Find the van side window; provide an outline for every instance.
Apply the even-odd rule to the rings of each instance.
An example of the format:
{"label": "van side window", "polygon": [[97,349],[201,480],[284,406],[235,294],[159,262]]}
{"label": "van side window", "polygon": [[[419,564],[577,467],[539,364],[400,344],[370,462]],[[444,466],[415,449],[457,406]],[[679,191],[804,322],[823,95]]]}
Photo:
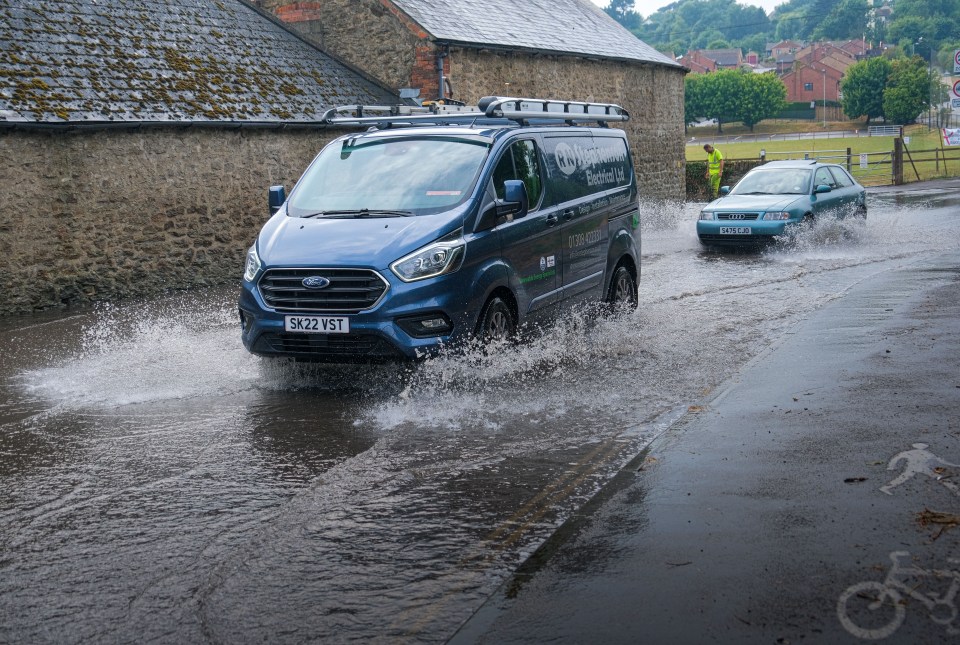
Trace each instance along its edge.
{"label": "van side window", "polygon": [[632,166],[625,140],[619,137],[545,136],[544,141],[549,206],[586,197],[605,191],[629,186],[633,179]]}
{"label": "van side window", "polygon": [[505,199],[504,188],[504,181],[518,179],[525,183],[531,210],[538,205],[542,191],[542,183],[536,143],[530,140],[523,140],[513,143],[503,155],[494,170],[492,179],[497,197],[501,199]]}

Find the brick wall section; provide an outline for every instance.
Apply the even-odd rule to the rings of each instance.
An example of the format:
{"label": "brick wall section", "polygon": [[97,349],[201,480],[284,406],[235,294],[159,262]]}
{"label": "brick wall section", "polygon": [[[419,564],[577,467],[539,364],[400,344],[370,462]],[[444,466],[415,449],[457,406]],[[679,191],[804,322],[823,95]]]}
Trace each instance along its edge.
{"label": "brick wall section", "polygon": [[320,19],[322,15],[322,4],[318,2],[298,2],[288,5],[276,7],[276,16],[287,23],[294,23]]}
{"label": "brick wall section", "polygon": [[[420,41],[415,47],[415,60],[408,87],[420,88],[420,97],[430,99],[439,98],[439,73],[436,66],[436,61],[438,50],[433,44],[427,41]],[[448,56],[443,59],[445,78],[450,76],[450,60]]]}
{"label": "brick wall section", "polygon": [[0,131],[0,167],[4,168],[6,189],[0,195],[0,314],[18,313],[85,302],[155,294],[170,290],[240,281],[245,254],[267,216],[266,188],[281,183],[289,189],[321,147],[343,130],[152,129],[63,132]]}
{"label": "brick wall section", "polygon": [[[325,51],[362,70],[382,84],[395,90],[410,86],[412,72],[416,63],[415,48],[428,36],[389,2],[378,0],[328,0],[306,3],[281,0],[263,0],[262,6],[284,21],[290,15],[296,16],[298,20],[289,22],[288,26],[316,44]],[[437,81],[434,77],[432,81],[435,88]],[[435,64],[431,56],[431,65]]]}

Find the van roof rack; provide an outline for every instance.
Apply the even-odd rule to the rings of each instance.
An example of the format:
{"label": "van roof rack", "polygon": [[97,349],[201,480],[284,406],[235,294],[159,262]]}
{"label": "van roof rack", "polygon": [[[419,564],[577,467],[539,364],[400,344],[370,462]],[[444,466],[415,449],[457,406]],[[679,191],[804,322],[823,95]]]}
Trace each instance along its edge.
{"label": "van roof rack", "polygon": [[629,114],[623,107],[613,104],[556,100],[489,96],[479,100],[477,106],[467,106],[455,101],[439,101],[421,106],[399,105],[346,105],[328,109],[320,120],[331,125],[354,126],[371,125],[387,128],[398,125],[430,125],[467,124],[502,125],[512,123],[527,125],[534,123],[547,124],[561,122],[571,125],[594,123],[606,128],[608,122],[624,122],[629,120]]}
{"label": "van roof rack", "polygon": [[576,123],[596,122],[603,126],[610,122],[624,122],[629,120],[629,113],[619,105],[614,104],[544,99],[501,97],[484,97],[478,103],[478,108],[490,117],[503,117],[520,122],[528,122],[532,120],[560,120],[572,125]]}

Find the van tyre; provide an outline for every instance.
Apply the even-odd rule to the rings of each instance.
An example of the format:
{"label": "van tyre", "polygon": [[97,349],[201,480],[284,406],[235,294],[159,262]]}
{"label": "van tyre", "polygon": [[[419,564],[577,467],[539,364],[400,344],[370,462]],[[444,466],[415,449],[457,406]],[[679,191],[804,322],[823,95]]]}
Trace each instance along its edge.
{"label": "van tyre", "polygon": [[501,297],[493,297],[486,304],[480,319],[479,336],[482,342],[486,344],[501,342],[508,340],[513,336],[516,330],[516,323],[511,308]]}
{"label": "van tyre", "polygon": [[614,273],[610,284],[607,298],[607,302],[613,310],[624,309],[632,310],[637,308],[638,303],[637,286],[636,281],[630,271],[622,265],[617,267]]}

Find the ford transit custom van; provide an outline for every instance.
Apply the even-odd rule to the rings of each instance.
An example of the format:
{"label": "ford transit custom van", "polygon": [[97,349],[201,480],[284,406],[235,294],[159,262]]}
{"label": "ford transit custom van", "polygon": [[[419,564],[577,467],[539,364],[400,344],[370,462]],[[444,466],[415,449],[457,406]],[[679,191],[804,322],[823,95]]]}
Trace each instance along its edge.
{"label": "ford transit custom van", "polygon": [[419,358],[474,338],[483,342],[507,339],[522,325],[555,320],[580,302],[602,302],[621,307],[636,307],[640,262],[638,196],[630,150],[624,132],[608,125],[629,118],[621,107],[608,104],[488,97],[472,108],[436,105],[428,108],[349,106],[329,111],[329,124],[369,128],[338,137],[318,154],[287,197],[282,187],[272,187],[268,196],[273,214],[248,252],[239,301],[243,345],[255,354],[329,363]]}

